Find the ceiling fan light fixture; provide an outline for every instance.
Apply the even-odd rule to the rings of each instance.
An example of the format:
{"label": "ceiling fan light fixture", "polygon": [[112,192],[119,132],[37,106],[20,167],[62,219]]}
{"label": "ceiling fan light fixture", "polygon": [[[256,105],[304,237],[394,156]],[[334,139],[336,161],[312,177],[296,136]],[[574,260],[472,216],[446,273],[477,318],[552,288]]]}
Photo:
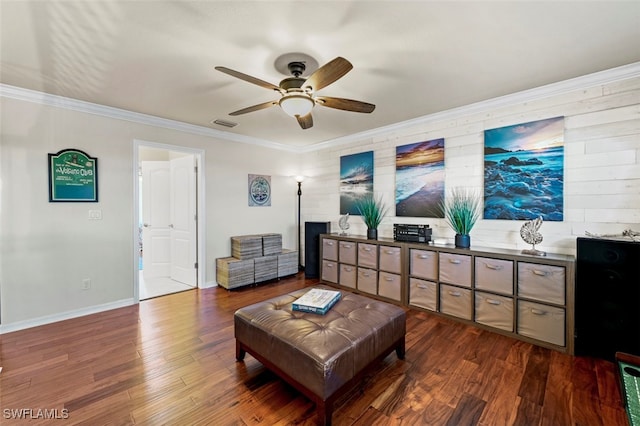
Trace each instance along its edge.
{"label": "ceiling fan light fixture", "polygon": [[315,103],[312,98],[306,95],[300,94],[293,94],[291,95],[286,95],[279,101],[279,105],[286,114],[292,117],[296,117],[298,116],[303,117],[310,113],[313,108]]}

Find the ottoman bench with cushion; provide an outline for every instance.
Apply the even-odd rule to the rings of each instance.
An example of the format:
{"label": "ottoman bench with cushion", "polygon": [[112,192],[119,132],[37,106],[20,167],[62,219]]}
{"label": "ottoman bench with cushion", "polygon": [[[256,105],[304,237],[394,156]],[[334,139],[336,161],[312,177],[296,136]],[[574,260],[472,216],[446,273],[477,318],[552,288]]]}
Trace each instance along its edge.
{"label": "ottoman bench with cushion", "polygon": [[[313,401],[316,405],[319,424],[330,424],[334,403],[338,397],[354,387],[362,378],[369,368],[395,350],[398,358],[403,360],[405,349],[406,315],[403,309],[395,305],[344,291],[340,300],[324,315],[296,311],[292,311],[292,303],[311,289],[307,288],[299,290],[242,308],[235,312],[234,321],[236,344],[236,359],[241,362],[247,352]],[[325,286],[318,286],[314,288],[332,289]]]}

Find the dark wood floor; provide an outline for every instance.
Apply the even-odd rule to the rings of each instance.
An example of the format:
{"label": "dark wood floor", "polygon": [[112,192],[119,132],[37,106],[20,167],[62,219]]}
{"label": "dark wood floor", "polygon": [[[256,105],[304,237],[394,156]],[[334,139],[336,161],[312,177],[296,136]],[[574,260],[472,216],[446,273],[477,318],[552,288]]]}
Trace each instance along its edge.
{"label": "dark wood floor", "polygon": [[[236,362],[233,329],[233,311],[243,306],[317,282],[298,275],[278,282],[231,292],[218,288],[195,290],[145,301],[137,305],[21,331],[0,335],[0,359],[4,370],[0,374],[0,424],[175,425],[233,425],[314,424],[315,406],[248,355],[243,362]],[[613,363],[601,360],[569,356],[422,312],[409,310],[407,320],[407,353],[402,362],[392,353],[362,383],[361,388],[342,399],[332,418],[336,425],[626,425],[626,415],[622,407]],[[30,417],[29,421],[8,418],[18,412]],[[69,417],[65,420],[42,420],[46,416]]]}

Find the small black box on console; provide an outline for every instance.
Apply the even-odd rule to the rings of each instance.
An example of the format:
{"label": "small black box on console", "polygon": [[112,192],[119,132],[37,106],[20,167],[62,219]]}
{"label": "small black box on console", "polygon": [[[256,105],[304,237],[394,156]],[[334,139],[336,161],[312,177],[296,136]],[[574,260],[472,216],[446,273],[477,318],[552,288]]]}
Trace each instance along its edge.
{"label": "small black box on console", "polygon": [[432,230],[429,225],[409,224],[394,224],[393,234],[395,241],[426,243],[431,241]]}

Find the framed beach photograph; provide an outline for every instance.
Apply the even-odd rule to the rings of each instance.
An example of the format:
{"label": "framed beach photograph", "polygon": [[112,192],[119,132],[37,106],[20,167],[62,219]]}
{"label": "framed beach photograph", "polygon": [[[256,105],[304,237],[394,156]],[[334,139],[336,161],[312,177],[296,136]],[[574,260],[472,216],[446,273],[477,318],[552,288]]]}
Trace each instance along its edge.
{"label": "framed beach photograph", "polygon": [[531,220],[541,216],[544,221],[563,221],[564,153],[564,116],[546,119],[484,131],[484,219]]}
{"label": "framed beach photograph", "polygon": [[373,195],[373,187],[374,155],[373,151],[364,152],[340,157],[340,214],[360,215],[357,207],[357,201]]}
{"label": "framed beach photograph", "polygon": [[415,143],[396,147],[396,183],[395,196],[396,216],[403,217],[428,217],[443,218],[444,214],[440,206],[444,198],[445,171],[444,166],[444,138]]}

